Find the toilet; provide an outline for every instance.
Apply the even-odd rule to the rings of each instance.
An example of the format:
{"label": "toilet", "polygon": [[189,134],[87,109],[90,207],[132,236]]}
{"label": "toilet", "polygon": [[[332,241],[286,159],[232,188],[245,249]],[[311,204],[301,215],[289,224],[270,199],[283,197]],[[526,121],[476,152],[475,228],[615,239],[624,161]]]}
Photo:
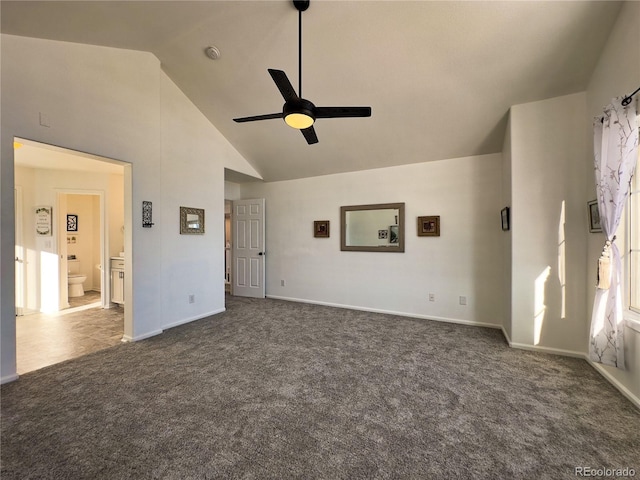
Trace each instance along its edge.
{"label": "toilet", "polygon": [[84,295],[83,282],[86,280],[87,276],[80,273],[80,261],[76,259],[72,260],[68,260],[68,297],[79,297]]}

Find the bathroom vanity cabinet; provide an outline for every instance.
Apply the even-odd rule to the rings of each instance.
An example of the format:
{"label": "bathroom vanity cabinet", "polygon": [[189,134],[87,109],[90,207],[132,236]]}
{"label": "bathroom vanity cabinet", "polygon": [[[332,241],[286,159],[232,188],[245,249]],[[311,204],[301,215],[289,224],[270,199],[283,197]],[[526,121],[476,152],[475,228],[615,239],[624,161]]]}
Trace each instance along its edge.
{"label": "bathroom vanity cabinet", "polygon": [[111,302],[121,305],[124,305],[124,258],[116,257],[111,257],[111,264],[110,275],[111,279],[110,283],[111,289]]}

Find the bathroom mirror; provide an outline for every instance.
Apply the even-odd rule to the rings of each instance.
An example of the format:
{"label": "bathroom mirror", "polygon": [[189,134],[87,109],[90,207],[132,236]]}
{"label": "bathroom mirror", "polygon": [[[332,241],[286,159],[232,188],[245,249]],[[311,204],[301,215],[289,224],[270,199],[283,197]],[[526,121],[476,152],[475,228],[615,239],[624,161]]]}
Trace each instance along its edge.
{"label": "bathroom mirror", "polygon": [[404,203],[381,204],[346,206],[341,207],[341,251],[386,252],[404,252]]}
{"label": "bathroom mirror", "polygon": [[204,213],[204,209],[184,207],[180,207],[180,234],[204,234],[205,220]]}

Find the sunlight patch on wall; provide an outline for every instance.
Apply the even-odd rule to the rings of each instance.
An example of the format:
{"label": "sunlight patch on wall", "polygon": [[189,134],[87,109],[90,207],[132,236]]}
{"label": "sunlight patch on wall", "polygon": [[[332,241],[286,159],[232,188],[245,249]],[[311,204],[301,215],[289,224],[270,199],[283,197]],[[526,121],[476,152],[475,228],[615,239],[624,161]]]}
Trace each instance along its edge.
{"label": "sunlight patch on wall", "polygon": [[566,254],[565,250],[566,246],[565,231],[565,202],[563,199],[561,209],[558,230],[558,279],[560,284],[561,302],[561,318],[566,319]]}
{"label": "sunlight patch on wall", "polygon": [[546,311],[545,298],[545,287],[547,280],[550,275],[551,267],[547,266],[537,278],[535,282],[534,309],[534,346],[539,344]]}
{"label": "sunlight patch on wall", "polygon": [[42,251],[40,256],[41,276],[41,311],[46,313],[58,311],[59,307],[58,290],[57,286],[59,281],[59,269],[58,254],[46,252]]}

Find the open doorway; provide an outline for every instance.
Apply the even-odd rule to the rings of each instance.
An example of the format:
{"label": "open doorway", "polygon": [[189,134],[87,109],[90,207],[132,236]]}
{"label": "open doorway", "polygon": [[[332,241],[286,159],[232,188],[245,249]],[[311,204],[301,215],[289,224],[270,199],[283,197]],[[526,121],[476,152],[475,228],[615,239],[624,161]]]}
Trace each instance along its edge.
{"label": "open doorway", "polygon": [[130,208],[130,199],[125,198],[125,176],[131,182],[130,169],[125,163],[15,137],[14,142],[16,208],[16,325],[17,373],[21,374],[114,345],[122,340],[125,329],[126,307],[111,301],[111,257],[123,258],[125,241],[125,208]]}

